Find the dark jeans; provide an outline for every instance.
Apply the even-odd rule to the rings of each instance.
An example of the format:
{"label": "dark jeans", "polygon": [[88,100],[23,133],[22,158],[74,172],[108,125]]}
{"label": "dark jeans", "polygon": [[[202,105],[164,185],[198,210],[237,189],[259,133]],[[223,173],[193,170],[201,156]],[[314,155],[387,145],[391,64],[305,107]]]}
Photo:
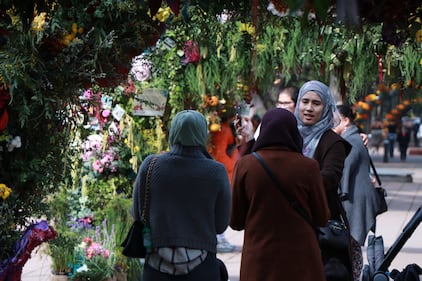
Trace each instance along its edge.
{"label": "dark jeans", "polygon": [[394,152],[395,142],[397,138],[397,134],[395,133],[388,133],[389,147],[389,153],[390,157],[394,157]]}
{"label": "dark jeans", "polygon": [[406,144],[399,144],[400,155],[400,159],[404,161],[405,160],[406,160],[408,145]]}

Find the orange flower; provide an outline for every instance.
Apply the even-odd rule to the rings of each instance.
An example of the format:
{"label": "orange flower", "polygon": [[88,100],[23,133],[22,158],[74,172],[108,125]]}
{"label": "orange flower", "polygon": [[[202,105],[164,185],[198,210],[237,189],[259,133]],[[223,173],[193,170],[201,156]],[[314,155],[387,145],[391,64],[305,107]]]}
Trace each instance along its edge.
{"label": "orange flower", "polygon": [[210,130],[210,132],[215,132],[220,131],[220,124],[214,123],[212,124],[211,124],[209,128]]}
{"label": "orange flower", "polygon": [[394,120],[394,117],[391,113],[387,113],[386,115],[386,119],[389,120]]}
{"label": "orange flower", "polygon": [[219,102],[219,98],[216,96],[214,95],[210,97],[208,101],[209,105],[212,106],[217,106]]}
{"label": "orange flower", "polygon": [[396,90],[400,88],[400,87],[399,83],[393,83],[392,85],[391,83],[391,88],[392,90]]}
{"label": "orange flower", "polygon": [[396,108],[399,110],[404,110],[405,106],[403,104],[399,104],[395,106],[397,107]]}
{"label": "orange flower", "polygon": [[377,95],[375,94],[370,94],[365,97],[365,101],[373,101],[377,100]]}

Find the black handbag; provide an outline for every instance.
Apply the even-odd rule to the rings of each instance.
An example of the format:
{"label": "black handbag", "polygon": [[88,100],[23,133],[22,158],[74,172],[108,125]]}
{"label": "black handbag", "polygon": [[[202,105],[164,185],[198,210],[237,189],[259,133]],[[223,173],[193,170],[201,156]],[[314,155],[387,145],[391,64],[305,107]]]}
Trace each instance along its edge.
{"label": "black handbag", "polygon": [[144,245],[143,232],[144,225],[141,221],[137,220],[133,222],[125,239],[121,245],[123,247],[122,254],[127,257],[134,258],[144,258],[146,255],[146,249]]}
{"label": "black handbag", "polygon": [[376,179],[379,186],[375,188],[376,195],[377,201],[377,210],[376,214],[378,215],[388,211],[388,206],[386,200],[387,193],[385,189],[382,186],[382,184],[379,176],[377,172],[374,164],[370,156],[369,158],[370,164],[374,175]]}
{"label": "black handbag", "polygon": [[123,247],[122,254],[127,257],[132,258],[144,258],[151,248],[150,232],[149,223],[149,203],[150,179],[152,171],[154,165],[157,160],[157,156],[151,160],[147,170],[145,188],[143,202],[144,202],[141,216],[141,220],[134,221],[128,232],[126,237],[120,246]]}
{"label": "black handbag", "polygon": [[345,224],[341,221],[337,220],[329,220],[327,226],[319,228],[318,240],[319,242],[320,248],[325,249],[329,249],[341,251],[344,250],[349,250],[350,246],[350,237],[349,230]]}

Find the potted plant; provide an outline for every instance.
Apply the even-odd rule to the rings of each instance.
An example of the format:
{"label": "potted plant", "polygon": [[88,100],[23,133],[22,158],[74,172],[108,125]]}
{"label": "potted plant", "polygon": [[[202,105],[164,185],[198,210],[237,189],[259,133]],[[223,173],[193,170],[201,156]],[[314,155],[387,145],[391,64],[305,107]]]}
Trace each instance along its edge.
{"label": "potted plant", "polygon": [[66,188],[62,187],[55,193],[49,196],[47,201],[50,209],[51,222],[57,233],[57,237],[49,242],[47,245],[46,252],[51,258],[51,262],[52,280],[67,280],[72,272],[72,267],[75,261],[74,250],[79,240],[78,234],[72,231],[67,225],[67,219],[69,211],[71,208],[69,204],[69,199],[66,192]]}
{"label": "potted plant", "polygon": [[59,232],[56,239],[49,241],[47,249],[47,254],[51,257],[52,281],[67,280],[72,270],[72,266],[75,260],[74,250],[77,243],[77,238],[74,232],[68,231],[63,230]]}
{"label": "potted plant", "polygon": [[102,225],[102,230],[98,225],[94,232],[87,232],[87,236],[84,237],[82,243],[79,244],[76,249],[76,267],[71,279],[75,281],[98,281],[115,280],[116,266],[116,256],[114,251],[115,247],[114,232],[112,228],[111,232],[107,232],[107,225],[105,220]]}

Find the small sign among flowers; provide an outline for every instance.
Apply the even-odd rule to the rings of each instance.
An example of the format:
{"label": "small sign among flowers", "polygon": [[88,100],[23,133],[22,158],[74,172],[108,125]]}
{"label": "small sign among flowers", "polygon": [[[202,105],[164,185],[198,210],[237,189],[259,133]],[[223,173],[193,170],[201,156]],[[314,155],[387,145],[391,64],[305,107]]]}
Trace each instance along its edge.
{"label": "small sign among flowers", "polygon": [[136,95],[134,98],[133,115],[140,116],[163,116],[167,101],[168,96],[168,92],[165,90],[154,88],[150,88],[148,89],[144,89],[141,94]]}

